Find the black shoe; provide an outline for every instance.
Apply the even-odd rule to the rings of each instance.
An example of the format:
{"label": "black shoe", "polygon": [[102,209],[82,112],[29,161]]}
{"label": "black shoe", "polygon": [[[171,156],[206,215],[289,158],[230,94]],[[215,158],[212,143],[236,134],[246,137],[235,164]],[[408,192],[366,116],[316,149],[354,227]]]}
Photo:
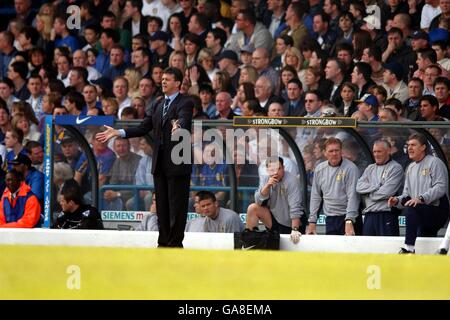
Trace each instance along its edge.
{"label": "black shoe", "polygon": [[402,247],[398,253],[401,254],[415,254],[415,250],[411,251],[408,250]]}
{"label": "black shoe", "polygon": [[448,250],[444,248],[441,248],[437,250],[436,254],[443,255],[447,255],[448,251]]}

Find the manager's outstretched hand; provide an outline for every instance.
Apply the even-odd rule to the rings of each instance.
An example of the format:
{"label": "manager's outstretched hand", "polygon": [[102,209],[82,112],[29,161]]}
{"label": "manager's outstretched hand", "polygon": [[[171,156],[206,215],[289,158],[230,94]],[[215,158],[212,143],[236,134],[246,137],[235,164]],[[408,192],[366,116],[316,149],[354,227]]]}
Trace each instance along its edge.
{"label": "manager's outstretched hand", "polygon": [[97,134],[96,137],[97,140],[103,143],[107,141],[112,138],[120,135],[119,131],[111,127],[105,125],[106,130]]}

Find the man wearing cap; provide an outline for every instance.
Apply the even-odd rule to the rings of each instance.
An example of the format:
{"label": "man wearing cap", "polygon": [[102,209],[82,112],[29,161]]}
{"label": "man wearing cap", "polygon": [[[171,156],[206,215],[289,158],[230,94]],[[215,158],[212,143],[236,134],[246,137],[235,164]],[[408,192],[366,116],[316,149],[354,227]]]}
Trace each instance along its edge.
{"label": "man wearing cap", "polygon": [[6,181],[6,188],[0,201],[0,228],[33,228],[38,224],[41,216],[41,206],[37,198],[33,193],[28,185],[24,182],[22,173],[13,169],[6,174],[5,183]]}
{"label": "man wearing cap", "polygon": [[32,167],[31,159],[26,155],[20,153],[12,160],[7,163],[12,165],[13,169],[19,172],[21,172],[25,180],[25,182],[31,189],[31,190],[36,196],[41,203],[44,197],[44,174]]}
{"label": "man wearing cap", "polygon": [[235,91],[236,92],[239,86],[240,70],[238,66],[239,64],[238,56],[234,51],[230,50],[224,50],[221,54],[219,58],[218,63],[219,70],[224,71],[225,71],[229,74],[231,81],[231,83]]}
{"label": "man wearing cap", "polygon": [[152,65],[158,64],[162,64],[165,68],[168,66],[170,54],[171,54],[173,50],[167,43],[169,38],[166,32],[160,31],[156,31],[150,38],[150,48],[152,52]]}
{"label": "man wearing cap", "polygon": [[403,74],[403,67],[398,63],[394,62],[385,65],[385,70],[383,74],[384,86],[387,91],[387,99],[394,98],[399,99],[403,104],[408,98],[408,90],[407,85],[403,82],[402,78]]}
{"label": "man wearing cap", "polygon": [[414,52],[418,52],[419,50],[428,48],[429,39],[428,38],[428,34],[422,31],[416,31],[412,34],[411,39],[411,45],[412,49]]}
{"label": "man wearing cap", "polygon": [[369,94],[365,94],[361,99],[355,101],[358,103],[358,110],[360,111],[367,117],[368,121],[377,121],[379,120],[378,113],[378,102],[377,98],[373,95]]}

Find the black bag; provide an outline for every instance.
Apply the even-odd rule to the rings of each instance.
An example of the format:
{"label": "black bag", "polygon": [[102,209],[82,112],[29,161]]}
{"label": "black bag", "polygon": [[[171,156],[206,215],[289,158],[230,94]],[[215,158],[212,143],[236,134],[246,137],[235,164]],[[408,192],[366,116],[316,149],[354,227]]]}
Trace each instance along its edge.
{"label": "black bag", "polygon": [[257,231],[245,230],[241,232],[234,233],[234,248],[240,250],[251,250],[255,249],[270,250],[279,250],[280,246],[280,234],[276,231],[266,231],[268,230],[261,231]]}

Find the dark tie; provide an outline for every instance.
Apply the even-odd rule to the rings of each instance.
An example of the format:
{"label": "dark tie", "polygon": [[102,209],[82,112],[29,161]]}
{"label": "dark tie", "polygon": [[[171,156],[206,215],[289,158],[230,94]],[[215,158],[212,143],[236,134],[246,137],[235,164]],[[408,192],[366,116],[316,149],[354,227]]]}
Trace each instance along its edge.
{"label": "dark tie", "polygon": [[163,120],[166,116],[169,108],[170,100],[169,98],[166,98],[164,103],[163,110]]}

